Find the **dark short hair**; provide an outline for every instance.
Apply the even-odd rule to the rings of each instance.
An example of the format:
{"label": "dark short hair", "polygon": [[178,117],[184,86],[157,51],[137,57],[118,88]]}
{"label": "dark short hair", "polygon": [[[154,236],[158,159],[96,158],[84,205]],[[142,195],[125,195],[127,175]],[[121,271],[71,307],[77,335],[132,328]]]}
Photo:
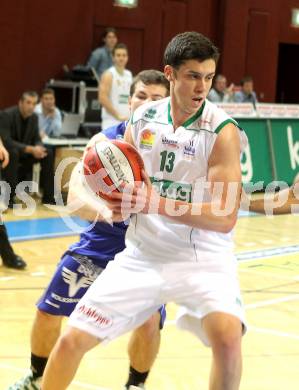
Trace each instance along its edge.
{"label": "dark short hair", "polygon": [[187,60],[196,60],[200,62],[210,59],[213,59],[217,64],[219,57],[219,52],[218,48],[214,45],[210,39],[201,34],[197,32],[185,32],[175,36],[168,44],[165,50],[164,57],[164,65],[170,65],[177,69]]}
{"label": "dark short hair", "polygon": [[55,91],[51,88],[44,88],[42,91],[40,96],[41,98],[45,95],[49,94],[54,96],[55,98]]}
{"label": "dark short hair", "polygon": [[116,29],[112,27],[107,27],[104,31],[102,35],[102,40],[104,40],[107,36],[110,33],[114,33],[117,37]]}
{"label": "dark short hair", "polygon": [[242,86],[247,82],[253,82],[253,80],[252,76],[246,75],[248,76],[244,76],[241,81],[240,84]]}
{"label": "dark short hair", "polygon": [[116,50],[119,49],[123,49],[127,51],[128,54],[128,49],[126,45],[123,43],[117,43],[113,49],[112,50],[112,56],[114,56]]}
{"label": "dark short hair", "polygon": [[31,90],[27,91],[24,91],[21,95],[20,100],[23,101],[27,98],[25,97],[36,97],[38,100],[38,95],[36,91],[32,91]]}
{"label": "dark short hair", "polygon": [[138,73],[134,78],[130,88],[130,96],[134,96],[133,95],[135,91],[136,85],[140,80],[143,84],[148,85],[161,85],[165,87],[167,92],[167,95],[169,95],[169,91],[170,87],[169,82],[164,75],[165,74],[157,70],[152,69],[148,70],[144,70]]}

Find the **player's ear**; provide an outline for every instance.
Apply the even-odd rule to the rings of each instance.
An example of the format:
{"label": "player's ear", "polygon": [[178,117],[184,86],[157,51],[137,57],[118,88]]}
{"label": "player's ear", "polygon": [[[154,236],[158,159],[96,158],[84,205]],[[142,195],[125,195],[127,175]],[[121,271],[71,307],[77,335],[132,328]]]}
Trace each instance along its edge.
{"label": "player's ear", "polygon": [[174,77],[173,72],[173,67],[169,65],[166,65],[164,68],[164,73],[166,78],[169,82],[173,81]]}

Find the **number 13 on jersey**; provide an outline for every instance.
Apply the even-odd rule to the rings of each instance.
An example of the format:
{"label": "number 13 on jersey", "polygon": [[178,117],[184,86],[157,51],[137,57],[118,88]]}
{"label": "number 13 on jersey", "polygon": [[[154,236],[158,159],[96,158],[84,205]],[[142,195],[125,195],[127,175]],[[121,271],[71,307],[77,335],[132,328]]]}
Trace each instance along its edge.
{"label": "number 13 on jersey", "polygon": [[170,173],[173,171],[175,158],[176,156],[174,152],[163,151],[160,153],[161,159],[160,166],[160,170],[161,172],[165,171],[169,173]]}

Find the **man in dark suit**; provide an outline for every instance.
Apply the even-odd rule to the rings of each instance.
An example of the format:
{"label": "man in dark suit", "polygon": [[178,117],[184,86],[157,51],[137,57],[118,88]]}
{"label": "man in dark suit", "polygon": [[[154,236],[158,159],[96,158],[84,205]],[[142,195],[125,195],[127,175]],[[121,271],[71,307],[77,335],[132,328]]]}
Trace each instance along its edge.
{"label": "man in dark suit", "polygon": [[13,200],[17,184],[23,180],[31,180],[32,176],[32,167],[34,163],[40,162],[41,166],[41,185],[43,189],[43,203],[54,204],[54,174],[53,151],[44,147],[39,134],[38,121],[38,116],[33,112],[39,98],[35,91],[27,91],[22,94],[17,106],[8,108],[2,112],[0,124],[0,135],[9,154],[9,163],[3,171],[3,175],[5,179],[11,187],[10,201],[9,206],[13,207]]}

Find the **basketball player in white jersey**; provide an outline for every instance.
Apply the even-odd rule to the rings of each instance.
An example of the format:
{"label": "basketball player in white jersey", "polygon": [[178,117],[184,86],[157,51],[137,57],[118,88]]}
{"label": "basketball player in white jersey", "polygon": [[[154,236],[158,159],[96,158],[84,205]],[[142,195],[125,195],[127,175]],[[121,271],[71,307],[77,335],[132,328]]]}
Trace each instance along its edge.
{"label": "basketball player in white jersey", "polygon": [[119,43],[114,48],[112,51],[112,56],[114,65],[105,71],[102,76],[99,86],[99,100],[102,107],[102,129],[104,130],[110,127],[118,124],[129,119],[130,112],[128,103],[128,99],[130,94],[130,87],[132,83],[132,74],[126,67],[128,60],[128,50],[125,44]]}
{"label": "basketball player in white jersey", "polygon": [[107,342],[143,323],[162,303],[172,301],[183,307],[178,320],[179,326],[192,332],[212,348],[212,365],[209,390],[239,390],[242,364],[241,353],[241,336],[245,329],[243,308],[241,300],[231,233],[237,219],[241,187],[240,153],[246,145],[247,139],[234,120],[206,99],[215,73],[219,54],[217,49],[207,37],[195,32],[187,32],[174,37],[167,46],[164,57],[165,65],[164,73],[170,82],[170,98],[144,105],[135,111],[131,124],[127,129],[126,138],[136,146],[145,162],[144,187],[136,186],[132,189],[132,194],[124,193],[115,194],[108,207],[117,216],[121,211],[124,216],[134,213],[126,237],[126,249],[118,254],[94,283],[72,313],[68,327],[57,343],[48,361],[42,386],[43,390],[63,390],[69,385],[85,352],[102,342]]}

